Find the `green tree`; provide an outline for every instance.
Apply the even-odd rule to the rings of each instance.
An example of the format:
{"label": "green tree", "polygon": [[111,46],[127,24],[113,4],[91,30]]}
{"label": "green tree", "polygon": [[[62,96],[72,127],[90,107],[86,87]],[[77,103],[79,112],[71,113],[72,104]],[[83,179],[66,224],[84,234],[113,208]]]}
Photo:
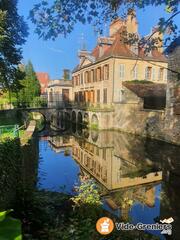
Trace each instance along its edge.
{"label": "green tree", "polygon": [[[51,1],[45,0],[41,0],[39,4],[34,5],[34,8],[30,12],[30,17],[32,22],[36,24],[36,33],[42,38],[46,40],[51,39],[55,40],[59,36],[67,36],[73,29],[76,23],[79,22],[84,24],[89,23],[93,24],[98,31],[101,31],[104,23],[110,21],[118,16],[121,12],[121,10],[127,9],[132,9],[136,8],[141,9],[151,5],[155,7],[160,6],[169,14],[169,18],[167,19],[160,17],[158,27],[159,25],[158,31],[163,32],[167,32],[167,29],[171,35],[167,40],[172,40],[177,37],[177,34],[179,34],[177,25],[175,24],[173,20],[180,12],[178,9],[179,4],[179,0],[116,0],[100,0],[96,1],[92,0],[68,0],[57,0]],[[151,44],[150,39],[141,39],[144,41],[146,40],[146,43]],[[123,18],[124,14],[121,14]]]}
{"label": "green tree", "polygon": [[25,67],[24,74],[25,72],[25,77],[24,79],[20,81],[22,88],[19,92],[18,97],[19,102],[22,103],[27,103],[29,104],[34,102],[35,98],[40,96],[40,84],[36,76],[32,63],[29,61],[27,65]]}
{"label": "green tree", "polygon": [[0,3],[0,87],[6,90],[12,90],[13,88],[17,88],[18,84],[17,83],[17,77],[19,80],[19,73],[18,66],[22,58],[22,52],[21,45],[25,43],[25,39],[28,35],[27,26],[22,16],[19,16],[17,9],[17,0],[1,0]]}

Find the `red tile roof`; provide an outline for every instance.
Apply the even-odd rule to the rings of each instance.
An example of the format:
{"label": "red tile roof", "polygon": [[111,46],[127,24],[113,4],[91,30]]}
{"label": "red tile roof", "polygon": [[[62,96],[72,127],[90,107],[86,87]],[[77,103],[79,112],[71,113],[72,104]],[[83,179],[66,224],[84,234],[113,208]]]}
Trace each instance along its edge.
{"label": "red tile roof", "polygon": [[46,92],[46,89],[48,85],[49,79],[50,81],[48,73],[44,72],[37,72],[36,75],[38,80],[39,80],[41,87],[41,92],[42,94]]}
{"label": "red tile roof", "polygon": [[138,53],[137,54],[132,51],[130,46],[128,44],[124,43],[122,38],[121,35],[122,30],[123,32],[124,27],[124,25],[114,36],[115,40],[114,40],[112,45],[105,46],[107,45],[101,46],[104,47],[102,56],[100,56],[100,46],[98,45],[93,49],[92,54],[96,59],[97,60],[99,60],[110,56],[114,56],[130,58],[138,58],[146,60],[151,60],[158,61],[167,62],[167,60],[165,56],[160,52],[157,50],[152,50],[151,53],[152,54],[146,55],[143,49],[138,49]]}
{"label": "red tile roof", "polygon": [[[113,36],[113,38],[111,36],[112,44],[97,44],[95,48],[92,50],[91,54],[95,59],[95,61],[97,61],[105,59],[105,58],[114,56],[117,57],[121,57],[131,59],[149,60],[154,61],[167,62],[167,59],[164,54],[155,49],[151,51],[151,53],[147,55],[146,53],[145,55],[144,49],[140,48],[138,49],[137,53],[134,53],[131,49],[131,48],[128,44],[124,43],[122,36],[122,32],[125,30],[125,26],[121,26],[121,27]],[[73,70],[74,72],[81,68],[81,66],[79,65]]]}

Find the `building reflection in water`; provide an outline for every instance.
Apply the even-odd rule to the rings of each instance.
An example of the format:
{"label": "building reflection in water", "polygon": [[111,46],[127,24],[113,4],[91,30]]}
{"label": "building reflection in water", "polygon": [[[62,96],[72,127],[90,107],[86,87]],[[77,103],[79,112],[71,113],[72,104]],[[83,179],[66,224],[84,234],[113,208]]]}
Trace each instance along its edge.
{"label": "building reflection in water", "polygon": [[[88,175],[96,180],[99,184],[102,196],[106,205],[115,213],[127,220],[129,211],[134,203],[137,201],[149,207],[154,207],[155,203],[155,188],[157,184],[159,184],[162,179],[161,162],[154,162],[147,157],[142,139],[130,135],[107,131],[91,131],[78,129],[70,136],[58,136],[48,137],[48,140],[51,147],[55,152],[65,151],[71,149],[73,159],[79,164],[81,176]],[[120,208],[121,214],[119,211]]]}
{"label": "building reflection in water", "polygon": [[[69,188],[73,189],[74,185],[73,183],[83,176],[93,177],[98,183],[102,197],[104,201],[104,208],[121,219],[130,221],[135,223],[139,222],[146,223],[153,223],[157,220],[172,217],[175,219],[173,230],[176,236],[180,236],[179,227],[180,222],[179,220],[180,212],[178,207],[180,202],[180,195],[176,186],[179,180],[180,163],[179,165],[180,148],[169,144],[153,140],[143,139],[132,135],[109,131],[89,131],[86,129],[77,129],[74,125],[71,133],[50,137],[45,137],[45,141],[57,156],[58,166],[52,166],[54,172],[60,165],[61,171],[57,174],[58,184],[62,182],[60,173],[66,174],[71,184]],[[52,164],[52,159],[53,153],[48,152],[49,158],[47,159],[48,163],[47,171],[49,171],[49,164]],[[65,156],[71,154],[68,158],[62,160],[62,154]],[[72,164],[68,161],[70,157]],[[78,167],[74,166],[75,162]],[[159,231],[158,235],[161,235]]]}

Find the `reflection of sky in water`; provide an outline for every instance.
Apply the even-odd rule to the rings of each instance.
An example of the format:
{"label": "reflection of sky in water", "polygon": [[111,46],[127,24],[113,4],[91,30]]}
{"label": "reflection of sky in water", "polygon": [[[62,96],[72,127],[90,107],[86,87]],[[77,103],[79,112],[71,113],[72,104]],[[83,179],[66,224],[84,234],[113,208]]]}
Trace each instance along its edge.
{"label": "reflection of sky in water", "polygon": [[38,187],[39,189],[43,189],[55,191],[62,191],[61,187],[65,186],[65,190],[62,192],[71,193],[72,193],[72,189],[74,185],[78,182],[79,167],[77,163],[76,162],[72,160],[71,156],[64,156],[64,152],[63,151],[59,153],[54,152],[49,146],[47,141],[39,141],[40,159],[39,168],[38,179],[39,177]]}
{"label": "reflection of sky in water", "polygon": [[[158,217],[159,217],[160,213],[160,198],[161,188],[161,184],[155,186],[155,205],[152,207],[146,206],[146,205],[139,202],[135,202],[132,206],[130,211],[129,212],[129,222],[130,222],[134,224],[140,223],[149,224],[157,223],[153,220]],[[121,215],[121,210],[117,209],[118,210],[113,210],[107,205],[109,204],[104,203],[104,209],[105,209],[110,212],[114,215],[118,217],[122,216]],[[157,235],[161,239],[165,239],[164,236],[161,235],[160,231],[146,231],[154,235]]]}
{"label": "reflection of sky in water", "polygon": [[[153,207],[149,207],[145,205],[138,202],[136,202],[133,205],[129,215],[133,223],[135,224],[140,222],[146,224],[151,224],[155,223],[154,219],[160,216],[160,198],[161,188],[161,184],[160,184],[155,187],[155,204]],[[159,239],[166,239],[161,235],[160,231],[147,231],[155,235],[158,235],[162,237]]]}
{"label": "reflection of sky in water", "polygon": [[[39,143],[40,156],[39,169],[38,178],[39,176],[38,189],[44,189],[54,191],[59,191],[74,194],[73,189],[74,185],[77,185],[79,181],[79,177],[80,169],[79,165],[73,160],[71,156],[64,156],[64,151],[57,153],[49,146],[47,141],[40,140]],[[129,213],[130,221],[135,224],[139,222],[146,223],[155,223],[154,218],[159,217],[160,211],[160,201],[161,183],[155,187],[156,189],[155,205],[153,207],[149,207],[137,201],[133,205]],[[121,210],[117,210],[113,211],[105,202],[103,208],[115,215],[119,217],[121,214]],[[148,231],[154,235],[158,235],[161,240],[165,238],[157,231]],[[61,188],[65,186],[64,190]]]}

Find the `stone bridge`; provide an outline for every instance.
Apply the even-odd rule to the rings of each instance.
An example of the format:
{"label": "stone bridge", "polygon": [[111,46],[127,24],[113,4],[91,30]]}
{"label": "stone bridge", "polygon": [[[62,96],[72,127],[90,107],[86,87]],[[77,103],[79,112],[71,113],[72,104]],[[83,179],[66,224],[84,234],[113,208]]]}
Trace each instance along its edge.
{"label": "stone bridge", "polygon": [[104,129],[105,128],[112,125],[112,119],[111,121],[112,112],[90,111],[79,108],[75,108],[68,106],[64,106],[62,107],[30,107],[22,108],[10,109],[2,110],[1,109],[0,114],[5,114],[5,113],[10,115],[13,111],[21,112],[24,116],[25,118],[27,113],[33,113],[33,112],[42,114],[46,122],[50,123],[56,128],[60,128],[61,130],[61,124],[63,121],[77,123],[87,125],[89,125],[94,128]]}

